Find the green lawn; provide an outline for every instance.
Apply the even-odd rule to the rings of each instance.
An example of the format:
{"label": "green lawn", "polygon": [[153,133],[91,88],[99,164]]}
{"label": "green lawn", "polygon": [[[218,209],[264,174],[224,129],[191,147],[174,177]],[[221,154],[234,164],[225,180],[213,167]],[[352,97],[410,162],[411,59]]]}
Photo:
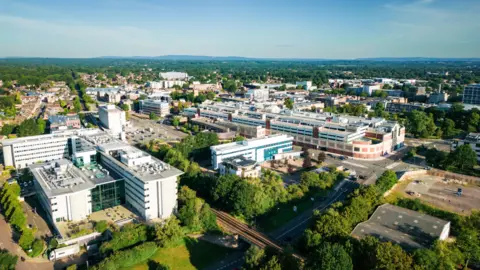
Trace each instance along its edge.
{"label": "green lawn", "polygon": [[147,270],[153,266],[155,262],[170,267],[170,269],[181,270],[187,270],[202,269],[225,257],[235,250],[227,248],[225,248],[208,242],[186,237],[181,245],[173,248],[167,248],[159,249],[154,256],[151,257],[149,262],[144,262],[134,267],[133,270]]}
{"label": "green lawn", "polygon": [[[308,193],[299,200],[293,201],[283,204],[277,206],[268,213],[264,215],[257,218],[257,227],[266,232],[270,232],[281,227],[300,214],[309,209],[313,206],[313,202],[311,201],[311,197],[313,197],[316,203],[321,197],[325,197],[329,190],[325,190],[321,191],[318,191],[314,193]],[[297,212],[293,212],[293,206],[297,206]]]}

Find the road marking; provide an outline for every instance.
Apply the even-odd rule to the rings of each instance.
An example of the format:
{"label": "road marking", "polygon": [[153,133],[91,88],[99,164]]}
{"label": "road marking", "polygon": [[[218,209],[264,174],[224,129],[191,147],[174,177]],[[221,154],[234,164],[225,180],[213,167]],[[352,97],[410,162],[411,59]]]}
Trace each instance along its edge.
{"label": "road marking", "polygon": [[235,260],[226,265],[223,266],[219,268],[216,269],[218,270],[225,269],[225,268],[230,266],[240,261],[242,259],[239,259]]}
{"label": "road marking", "polygon": [[[310,215],[308,218],[299,223],[295,226],[283,233],[275,238],[275,240],[277,240],[290,232],[303,224],[309,221],[313,216],[314,215]],[[322,211],[326,208],[330,206],[336,199],[341,196],[343,192],[339,192],[339,194],[335,197],[326,205],[320,209],[318,210]],[[316,210],[322,206],[317,206],[319,207],[314,208],[314,210]]]}
{"label": "road marking", "polygon": [[362,168],[369,168],[366,166],[362,165],[346,161],[342,161],[342,163],[348,164],[354,166]]}
{"label": "road marking", "polygon": [[393,163],[387,166],[386,169],[392,169],[401,164],[399,163],[401,162],[397,162]]}

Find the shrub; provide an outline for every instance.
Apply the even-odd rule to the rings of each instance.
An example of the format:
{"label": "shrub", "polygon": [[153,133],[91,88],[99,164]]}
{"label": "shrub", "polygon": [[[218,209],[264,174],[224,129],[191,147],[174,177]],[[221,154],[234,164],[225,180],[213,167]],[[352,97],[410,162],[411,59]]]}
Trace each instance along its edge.
{"label": "shrub", "polygon": [[31,257],[36,257],[40,255],[43,252],[44,248],[44,241],[40,239],[35,239],[33,243],[31,248],[32,250],[33,251],[29,253],[30,258]]}
{"label": "shrub", "polygon": [[35,240],[34,234],[33,230],[26,228],[23,231],[18,243],[23,250],[27,251],[31,248],[33,243]]}
{"label": "shrub", "polygon": [[110,270],[121,269],[125,269],[148,259],[157,251],[158,247],[155,242],[144,242],[146,243],[137,246],[131,249],[120,251],[115,252],[114,254],[107,258],[97,265],[92,268],[95,270],[101,270],[106,269]]}
{"label": "shrub", "polygon": [[100,233],[102,233],[108,228],[108,224],[107,223],[105,220],[102,220],[95,223],[95,230]]}
{"label": "shrub", "polygon": [[121,230],[113,233],[112,241],[107,242],[103,243],[100,248],[100,251],[105,254],[119,250],[127,247],[132,246],[138,243],[147,241],[149,237],[150,231],[146,225],[142,224],[128,224],[123,226]]}
{"label": "shrub", "polygon": [[7,250],[0,250],[0,269],[5,270],[14,270],[17,263],[18,257],[9,253]]}

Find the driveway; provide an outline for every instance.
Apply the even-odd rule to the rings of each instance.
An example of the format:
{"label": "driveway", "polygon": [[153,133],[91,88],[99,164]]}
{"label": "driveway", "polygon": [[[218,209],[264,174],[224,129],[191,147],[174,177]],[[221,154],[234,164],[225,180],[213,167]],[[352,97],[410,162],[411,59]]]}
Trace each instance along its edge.
{"label": "driveway", "polygon": [[[39,257],[37,258],[29,258],[25,253],[12,239],[12,231],[10,227],[2,215],[0,218],[0,231],[3,233],[0,233],[0,248],[8,250],[9,252],[18,256],[19,257],[18,262],[16,268],[18,270],[32,270],[30,269],[39,270],[49,270],[53,269],[53,264],[47,260]],[[25,262],[21,261],[21,257],[27,258]]]}

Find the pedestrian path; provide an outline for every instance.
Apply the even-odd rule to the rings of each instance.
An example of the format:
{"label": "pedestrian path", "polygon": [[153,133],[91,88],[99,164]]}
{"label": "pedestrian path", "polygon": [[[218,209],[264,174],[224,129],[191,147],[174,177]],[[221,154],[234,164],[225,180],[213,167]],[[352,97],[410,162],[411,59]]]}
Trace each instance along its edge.
{"label": "pedestrian path", "polygon": [[355,166],[361,168],[368,168],[368,167],[363,165],[347,161],[343,161],[342,163],[347,164],[353,166]]}
{"label": "pedestrian path", "polygon": [[387,166],[386,169],[390,169],[389,170],[394,168],[398,166],[399,164],[400,166],[400,162],[396,162],[394,163],[393,163]]}

